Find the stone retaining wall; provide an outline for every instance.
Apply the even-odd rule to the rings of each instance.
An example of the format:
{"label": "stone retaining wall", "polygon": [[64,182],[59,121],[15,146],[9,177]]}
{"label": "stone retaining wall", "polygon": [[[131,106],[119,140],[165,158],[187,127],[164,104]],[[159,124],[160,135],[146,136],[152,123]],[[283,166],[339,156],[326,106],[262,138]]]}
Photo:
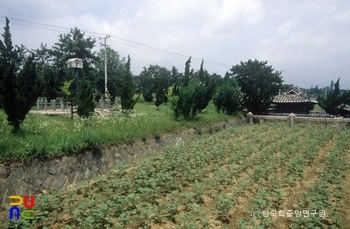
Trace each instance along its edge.
{"label": "stone retaining wall", "polygon": [[231,120],[226,122],[194,129],[190,129],[179,132],[169,133],[164,134],[157,139],[153,138],[149,138],[143,141],[141,140],[136,141],[131,144],[125,144],[103,148],[100,148],[80,154],[66,156],[48,161],[41,161],[26,165],[14,165],[5,166],[0,164],[0,207],[4,207],[9,204],[8,196],[13,195],[23,196],[28,195],[35,195],[40,193],[44,190],[53,189],[64,189],[69,185],[81,180],[94,177],[100,174],[104,174],[109,170],[114,168],[120,161],[130,162],[139,158],[146,156],[152,152],[161,151],[167,146],[174,146],[184,141],[193,139],[202,134],[217,132],[231,126],[243,124],[245,120]]}

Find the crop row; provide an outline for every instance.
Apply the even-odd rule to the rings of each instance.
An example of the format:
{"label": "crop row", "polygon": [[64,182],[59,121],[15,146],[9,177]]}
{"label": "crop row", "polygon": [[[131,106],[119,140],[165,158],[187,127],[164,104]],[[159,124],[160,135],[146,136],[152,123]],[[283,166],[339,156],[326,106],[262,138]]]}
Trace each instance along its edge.
{"label": "crop row", "polygon": [[[99,227],[112,228],[150,228],[156,224],[164,228],[174,226],[178,228],[210,228],[215,226],[241,228],[261,228],[272,227],[281,222],[271,217],[265,217],[261,214],[254,218],[250,217],[253,212],[274,209],[279,210],[292,204],[287,198],[305,179],[307,168],[320,165],[321,171],[315,186],[309,186],[299,191],[304,193],[303,200],[298,203],[298,208],[319,208],[324,207],[338,218],[326,221],[318,220],[322,223],[339,226],[338,220],[343,190],[343,174],[347,167],[343,158],[348,146],[345,139],[349,137],[348,132],[339,130],[297,126],[290,128],[284,125],[274,125],[269,124],[259,126],[255,125],[234,127],[212,136],[203,136],[199,139],[155,154],[130,165],[120,164],[116,170],[90,181],[85,181],[70,190],[39,196],[36,201],[37,215],[31,226],[44,228],[53,225],[64,228],[80,227],[89,228]],[[296,218],[284,223],[296,228],[316,222]],[[310,198],[310,193],[325,190],[326,186],[329,194],[322,198],[323,193],[316,195],[319,201]],[[8,223],[7,227],[23,225],[26,221]],[[326,160],[321,164],[320,156],[328,154]],[[339,164],[339,168],[331,167],[335,163]]]}

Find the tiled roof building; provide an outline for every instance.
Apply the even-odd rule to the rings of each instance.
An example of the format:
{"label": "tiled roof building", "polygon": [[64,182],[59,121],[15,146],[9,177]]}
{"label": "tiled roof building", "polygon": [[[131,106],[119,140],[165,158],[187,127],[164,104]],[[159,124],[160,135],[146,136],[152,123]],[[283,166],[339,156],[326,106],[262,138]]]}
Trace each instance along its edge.
{"label": "tiled roof building", "polygon": [[342,104],[338,107],[340,108],[339,114],[344,117],[350,117],[350,105],[346,104]]}
{"label": "tiled roof building", "polygon": [[276,104],[276,113],[288,113],[303,114],[307,114],[312,110],[313,110],[314,105],[318,103],[317,102],[315,98],[309,96],[298,88],[293,86],[290,90],[274,97],[273,102],[273,104]]}

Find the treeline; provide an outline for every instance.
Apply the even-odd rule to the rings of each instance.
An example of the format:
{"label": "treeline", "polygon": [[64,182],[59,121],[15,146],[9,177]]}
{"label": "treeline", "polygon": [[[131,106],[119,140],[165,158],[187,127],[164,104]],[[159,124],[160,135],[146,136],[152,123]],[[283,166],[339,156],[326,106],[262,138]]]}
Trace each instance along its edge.
{"label": "treeline", "polygon": [[[59,35],[58,41],[50,48],[41,43],[39,48],[35,50],[29,50],[23,46],[13,46],[7,17],[0,45],[0,104],[8,116],[8,122],[17,132],[26,115],[34,104],[39,95],[45,95],[48,101],[63,95],[67,100],[78,102],[78,114],[83,117],[89,117],[94,110],[93,100],[97,100],[102,96],[112,99],[120,95],[123,112],[127,114],[131,113],[139,97],[134,98],[135,93],[142,95],[145,101],[154,102],[158,110],[160,105],[169,103],[176,119],[192,119],[206,108],[211,99],[219,112],[224,112],[230,115],[238,111],[247,110],[256,114],[264,112],[271,104],[273,96],[278,94],[279,90],[284,89],[283,82],[280,71],[276,71],[264,61],[254,60],[249,60],[233,66],[226,73],[224,77],[214,73],[208,73],[204,67],[205,62],[203,60],[197,71],[191,68],[191,57],[186,61],[183,73],[174,67],[170,70],[157,65],[146,66],[139,75],[135,76],[130,72],[131,60],[130,55],[127,59],[120,57],[119,53],[109,47],[106,50],[108,79],[107,83],[108,92],[104,95],[105,89],[105,50],[93,51],[97,39],[89,37],[85,38],[85,34],[77,28],[71,29],[70,33]],[[75,73],[72,68],[67,68],[67,59],[78,58],[83,61],[83,79],[80,83],[80,92],[76,91]],[[321,103],[330,106],[327,102]],[[328,96],[334,99],[335,96]],[[335,103],[330,103],[332,107]]]}

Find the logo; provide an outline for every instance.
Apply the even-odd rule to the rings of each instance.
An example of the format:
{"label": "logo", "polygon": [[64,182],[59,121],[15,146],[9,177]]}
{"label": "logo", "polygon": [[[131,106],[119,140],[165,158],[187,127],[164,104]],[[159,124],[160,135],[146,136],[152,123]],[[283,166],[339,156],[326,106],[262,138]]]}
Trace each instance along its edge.
{"label": "logo", "polygon": [[[29,220],[34,219],[34,216],[31,214],[29,213],[34,213],[34,210],[32,209],[34,206],[35,198],[34,196],[30,196],[30,205],[28,202],[29,198],[29,196],[24,196],[24,201],[22,197],[18,196],[10,196],[10,206],[14,206],[10,208],[9,213],[10,220],[12,220],[15,212],[16,219],[21,219],[21,218]],[[23,209],[21,210],[18,206],[22,205],[23,202],[25,209]],[[18,201],[11,202],[11,199],[17,199]]]}

